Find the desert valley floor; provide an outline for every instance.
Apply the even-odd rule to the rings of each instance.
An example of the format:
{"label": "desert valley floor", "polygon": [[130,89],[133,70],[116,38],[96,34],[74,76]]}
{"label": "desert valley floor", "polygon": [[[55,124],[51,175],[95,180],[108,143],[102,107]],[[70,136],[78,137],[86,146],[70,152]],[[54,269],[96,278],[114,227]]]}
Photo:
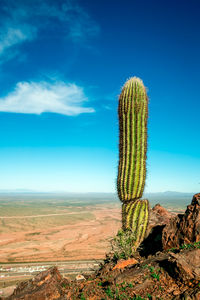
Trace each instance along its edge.
{"label": "desert valley floor", "polygon": [[[24,194],[8,195],[0,195],[0,263],[52,261],[75,260],[100,259],[105,258],[105,253],[109,251],[110,247],[110,241],[117,232],[121,225],[121,204],[117,198],[109,195],[104,195],[100,197],[91,195],[85,195],[84,197],[48,194]],[[176,211],[179,212],[184,211],[184,208],[179,205]],[[169,202],[168,209],[172,206],[172,211],[176,208]],[[162,199],[157,199],[151,205],[161,201],[162,204]],[[186,203],[190,203],[187,197],[191,200],[190,196],[186,196]]]}
{"label": "desert valley floor", "polygon": [[10,201],[10,206],[12,206],[9,211],[8,204],[1,202],[0,231],[0,262],[48,261],[67,260],[97,259],[104,258],[106,249],[109,249],[109,241],[116,233],[120,225],[120,211],[121,209],[119,204],[109,204],[109,203],[85,205],[81,206],[80,203],[64,206],[59,202],[49,205],[49,202],[42,201],[35,203],[32,199],[27,202],[17,199]]}

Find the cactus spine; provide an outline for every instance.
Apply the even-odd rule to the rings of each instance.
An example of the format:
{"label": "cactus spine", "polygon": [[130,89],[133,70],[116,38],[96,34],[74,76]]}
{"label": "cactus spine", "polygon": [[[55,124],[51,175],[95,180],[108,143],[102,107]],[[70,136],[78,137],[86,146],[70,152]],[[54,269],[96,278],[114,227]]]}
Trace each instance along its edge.
{"label": "cactus spine", "polygon": [[119,99],[118,113],[120,134],[119,139],[119,159],[117,185],[118,195],[123,204],[122,209],[122,222],[123,228],[131,228],[135,234],[136,240],[136,245],[137,247],[144,238],[148,222],[148,215],[149,205],[148,200],[139,200],[142,196],[145,184],[146,172],[147,133],[148,103],[147,93],[142,81],[139,78],[133,77],[127,81],[122,89]]}

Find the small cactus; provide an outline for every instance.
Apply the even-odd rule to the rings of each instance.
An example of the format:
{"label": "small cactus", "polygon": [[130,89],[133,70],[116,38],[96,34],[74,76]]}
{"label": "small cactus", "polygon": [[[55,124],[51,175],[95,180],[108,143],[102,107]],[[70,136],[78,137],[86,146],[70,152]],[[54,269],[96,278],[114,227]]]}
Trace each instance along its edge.
{"label": "small cactus", "polygon": [[131,229],[135,234],[136,240],[135,247],[137,248],[144,238],[148,223],[149,215],[149,204],[148,200],[138,200],[142,197],[144,189],[146,176],[146,163],[147,141],[147,129],[148,107],[148,99],[145,87],[140,79],[136,77],[131,77],[125,84],[122,89],[119,99],[118,113],[120,134],[119,139],[119,161],[118,170],[117,187],[119,199],[123,202],[122,209],[122,225],[123,229]]}

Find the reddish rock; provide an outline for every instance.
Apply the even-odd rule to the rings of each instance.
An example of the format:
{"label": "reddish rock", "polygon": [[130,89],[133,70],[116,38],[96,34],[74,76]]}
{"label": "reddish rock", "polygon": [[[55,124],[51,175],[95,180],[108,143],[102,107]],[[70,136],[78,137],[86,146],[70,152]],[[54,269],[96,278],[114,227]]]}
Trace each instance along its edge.
{"label": "reddish rock", "polygon": [[156,204],[152,209],[153,212],[157,214],[158,218],[161,217],[162,217],[162,218],[161,222],[167,224],[169,223],[170,219],[174,217],[174,214],[169,212],[166,208],[162,207],[160,204]]}
{"label": "reddish rock", "polygon": [[8,300],[42,300],[46,299],[51,300],[57,299],[58,300],[63,299],[63,295],[64,295],[62,286],[67,284],[66,279],[63,279],[58,270],[56,267],[52,267],[46,271],[41,272],[37,276],[30,280],[20,283],[16,289],[15,289],[13,294],[7,298],[5,299]]}
{"label": "reddish rock", "polygon": [[181,294],[181,297],[177,298],[172,299],[174,300],[199,300],[200,298],[200,292],[198,287]]}
{"label": "reddish rock", "polygon": [[141,245],[139,251],[142,256],[154,255],[156,252],[161,251],[163,250],[162,241],[162,232],[164,227],[171,222],[171,221],[176,215],[167,211],[166,209],[159,204],[157,204],[150,210],[149,217],[149,223],[145,239]]}
{"label": "reddish rock", "polygon": [[138,262],[136,259],[132,258],[130,259],[125,260],[121,260],[114,266],[113,270],[118,269],[123,269],[128,266],[137,264]]}
{"label": "reddish rock", "polygon": [[161,226],[163,227],[164,226],[170,223],[171,219],[173,219],[176,215],[167,211],[167,209],[166,209],[159,204],[157,204],[150,210],[149,215],[149,222],[147,230],[146,236],[149,236],[156,227]]}
{"label": "reddish rock", "polygon": [[169,253],[167,258],[168,259],[164,261],[165,270],[169,272],[170,276],[171,276],[183,282],[187,282],[193,280],[200,281],[200,249],[192,249],[194,250],[189,250],[183,251],[179,253]]}
{"label": "reddish rock", "polygon": [[150,215],[148,231],[151,231],[152,228],[159,225],[164,225],[169,224],[170,220],[175,217],[175,214],[174,214],[170,212],[159,204],[156,204],[150,211]]}
{"label": "reddish rock", "polygon": [[191,204],[187,206],[187,208],[184,214],[180,214],[178,215],[174,218],[170,220],[170,221],[165,227],[162,232],[162,239],[163,249],[166,250],[172,248],[176,248],[183,244],[187,244],[200,241],[200,193],[194,195]]}

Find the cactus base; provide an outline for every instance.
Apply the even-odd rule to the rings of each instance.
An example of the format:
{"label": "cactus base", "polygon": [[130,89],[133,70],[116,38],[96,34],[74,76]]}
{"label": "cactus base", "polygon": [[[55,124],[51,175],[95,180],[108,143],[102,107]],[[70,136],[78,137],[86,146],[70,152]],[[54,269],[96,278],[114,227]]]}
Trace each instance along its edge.
{"label": "cactus base", "polygon": [[128,203],[124,203],[122,206],[122,224],[123,230],[129,229],[133,230],[132,231],[135,236],[135,247],[134,245],[135,251],[144,239],[148,224],[149,218],[149,201],[145,199],[146,200],[139,200],[131,201]]}

